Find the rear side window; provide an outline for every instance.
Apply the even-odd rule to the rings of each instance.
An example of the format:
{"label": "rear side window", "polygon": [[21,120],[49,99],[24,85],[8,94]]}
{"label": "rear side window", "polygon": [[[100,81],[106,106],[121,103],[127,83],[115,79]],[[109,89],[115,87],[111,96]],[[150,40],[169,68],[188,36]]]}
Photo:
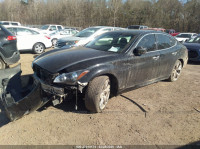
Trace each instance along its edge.
{"label": "rear side window", "polygon": [[76,34],[78,32],[74,30],[71,31],[72,34]]}
{"label": "rear side window", "polygon": [[15,35],[17,34],[17,28],[6,28]]}
{"label": "rear side window", "polygon": [[9,25],[9,22],[3,22],[2,25]]}
{"label": "rear side window", "polygon": [[17,31],[17,35],[32,35],[33,33],[32,34],[31,30],[23,28],[18,28]]}
{"label": "rear side window", "polygon": [[169,48],[175,45],[176,44],[176,40],[169,36],[161,34],[157,34],[156,37],[157,35],[157,42],[158,50]]}
{"label": "rear side window", "polygon": [[155,35],[153,34],[149,34],[151,35],[148,35],[142,38],[137,46],[138,47],[148,48],[147,49],[148,53],[150,51],[155,51],[156,49],[156,44]]}
{"label": "rear side window", "polygon": [[57,29],[60,30],[63,28],[61,26],[57,26]]}
{"label": "rear side window", "polygon": [[13,25],[18,26],[18,23],[10,23]]}

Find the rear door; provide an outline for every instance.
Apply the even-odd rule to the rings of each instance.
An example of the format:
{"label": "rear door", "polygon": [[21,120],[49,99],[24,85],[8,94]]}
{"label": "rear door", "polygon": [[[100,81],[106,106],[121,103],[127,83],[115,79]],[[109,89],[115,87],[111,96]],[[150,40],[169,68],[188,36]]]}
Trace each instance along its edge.
{"label": "rear door", "polygon": [[35,37],[34,34],[35,33],[31,32],[33,31],[25,28],[17,28],[17,45],[19,50],[23,50],[32,49],[34,44],[38,40],[37,38],[37,34]]}
{"label": "rear door", "polygon": [[163,34],[156,34],[157,43],[157,47],[160,52],[160,74],[159,74],[161,78],[169,76],[170,73],[173,66],[178,58],[178,52],[180,47],[179,46],[175,46],[177,45],[177,41],[172,36]]}
{"label": "rear door", "polygon": [[134,47],[133,51],[134,53],[134,50],[140,47],[145,48],[147,48],[147,53],[140,56],[130,56],[128,59],[127,63],[127,67],[129,67],[129,76],[127,79],[127,87],[133,87],[137,85],[147,84],[147,83],[152,81],[159,77],[159,73],[160,57],[160,52],[156,50],[156,43],[155,34],[151,34],[153,33],[143,36],[139,41],[138,44]]}

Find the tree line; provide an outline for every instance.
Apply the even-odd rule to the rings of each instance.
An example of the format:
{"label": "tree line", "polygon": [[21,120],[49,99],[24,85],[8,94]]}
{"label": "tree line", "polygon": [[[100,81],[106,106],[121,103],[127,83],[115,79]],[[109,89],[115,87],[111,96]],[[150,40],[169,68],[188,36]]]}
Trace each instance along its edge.
{"label": "tree line", "polygon": [[111,26],[126,27],[130,25],[146,25],[150,27],[159,27],[167,29],[174,29],[178,31],[185,32],[200,32],[200,0],[188,0],[184,3],[178,0],[28,0],[28,3],[24,2],[21,0],[5,0],[0,3],[0,20],[13,21],[17,21],[25,25],[30,25],[57,24],[61,24],[67,26],[72,26],[84,28],[91,26],[101,25],[106,26]]}

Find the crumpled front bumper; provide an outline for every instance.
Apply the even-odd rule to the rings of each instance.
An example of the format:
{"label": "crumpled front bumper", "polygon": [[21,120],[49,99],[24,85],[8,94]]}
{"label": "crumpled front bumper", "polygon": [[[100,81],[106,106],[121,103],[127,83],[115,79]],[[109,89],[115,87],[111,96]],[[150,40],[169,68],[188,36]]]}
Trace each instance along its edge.
{"label": "crumpled front bumper", "polygon": [[[32,76],[27,76],[26,78],[26,82],[24,83],[23,76],[21,76],[21,68],[19,64],[17,67],[0,70],[0,98],[1,104],[2,104],[9,119],[12,121],[16,120],[29,113],[36,110],[48,102],[48,98],[45,97],[45,93],[42,91],[40,83],[34,80]],[[22,88],[22,84],[25,84],[23,86]]]}

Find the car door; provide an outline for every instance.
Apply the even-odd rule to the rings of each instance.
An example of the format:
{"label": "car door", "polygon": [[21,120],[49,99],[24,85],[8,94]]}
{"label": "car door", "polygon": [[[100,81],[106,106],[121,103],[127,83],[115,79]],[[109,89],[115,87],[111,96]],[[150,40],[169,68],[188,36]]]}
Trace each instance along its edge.
{"label": "car door", "polygon": [[159,74],[161,78],[164,77],[169,76],[170,73],[173,66],[178,58],[178,52],[180,47],[179,46],[175,46],[177,45],[177,41],[171,36],[163,34],[156,34],[157,46],[157,47],[160,52],[160,74]]}
{"label": "car door", "polygon": [[149,83],[147,82],[151,82],[153,81],[157,78],[159,77],[159,71],[160,55],[159,51],[156,50],[156,43],[155,34],[146,34],[148,35],[144,35],[134,47],[131,52],[135,53],[134,51],[138,48],[146,48],[148,52],[139,56],[134,55],[130,55],[130,56],[127,61],[127,67],[129,67],[129,74],[127,80],[127,87],[133,87],[139,85],[144,85]]}
{"label": "car door", "polygon": [[32,34],[31,30],[24,28],[17,28],[17,35],[16,33],[17,39],[17,46],[19,50],[23,50],[32,49],[33,45],[35,42],[36,38],[34,38],[33,33]]}

